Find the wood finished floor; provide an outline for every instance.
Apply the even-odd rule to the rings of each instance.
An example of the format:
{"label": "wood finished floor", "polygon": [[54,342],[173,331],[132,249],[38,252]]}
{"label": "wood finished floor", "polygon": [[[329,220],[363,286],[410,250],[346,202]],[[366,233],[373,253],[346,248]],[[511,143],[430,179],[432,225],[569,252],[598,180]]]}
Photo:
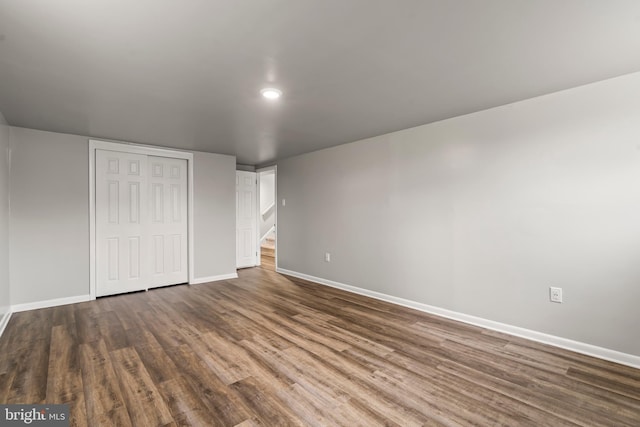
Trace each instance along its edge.
{"label": "wood finished floor", "polygon": [[0,341],[0,403],[70,403],[73,425],[155,426],[159,425],[229,426],[324,425],[364,426],[387,425],[640,426],[640,371],[634,369],[444,319],[326,287],[295,281],[262,268],[241,270],[239,279],[194,286],[181,286],[100,299],[96,301],[14,314]]}
{"label": "wood finished floor", "polygon": [[275,271],[275,249],[271,247],[266,247],[262,246],[261,249],[261,263],[260,267],[267,270]]}

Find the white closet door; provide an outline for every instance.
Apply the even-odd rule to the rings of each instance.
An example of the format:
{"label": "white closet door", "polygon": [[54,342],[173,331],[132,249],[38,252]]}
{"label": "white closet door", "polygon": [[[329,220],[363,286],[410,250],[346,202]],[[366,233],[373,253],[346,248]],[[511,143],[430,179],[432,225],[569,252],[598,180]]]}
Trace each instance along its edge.
{"label": "white closet door", "polygon": [[96,257],[98,261],[96,267],[96,295],[100,296],[148,289],[149,274],[144,257],[148,243],[146,236],[147,183],[146,178],[147,156],[112,151],[96,150]]}
{"label": "white closet door", "polygon": [[187,161],[182,159],[148,156],[149,220],[150,287],[157,287],[188,282],[188,269],[187,228],[188,223],[187,210]]}
{"label": "white closet door", "polygon": [[256,172],[236,171],[236,247],[237,255],[236,260],[237,268],[252,267],[257,264],[257,178]]}

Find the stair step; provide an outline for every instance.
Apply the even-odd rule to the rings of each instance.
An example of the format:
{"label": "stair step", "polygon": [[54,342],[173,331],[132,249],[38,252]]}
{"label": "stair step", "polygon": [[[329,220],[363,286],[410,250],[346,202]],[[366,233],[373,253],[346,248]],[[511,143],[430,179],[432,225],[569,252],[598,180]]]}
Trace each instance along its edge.
{"label": "stair step", "polygon": [[275,248],[261,247],[261,255],[266,256],[274,257],[275,255]]}

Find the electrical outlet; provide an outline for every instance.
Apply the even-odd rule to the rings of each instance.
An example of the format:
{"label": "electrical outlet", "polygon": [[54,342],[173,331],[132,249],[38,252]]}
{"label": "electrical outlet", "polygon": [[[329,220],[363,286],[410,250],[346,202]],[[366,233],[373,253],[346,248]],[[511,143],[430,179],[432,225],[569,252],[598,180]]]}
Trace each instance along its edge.
{"label": "electrical outlet", "polygon": [[286,199],[283,198],[282,201],[282,205],[283,207],[286,206]]}
{"label": "electrical outlet", "polygon": [[555,287],[551,287],[549,288],[550,296],[550,302],[563,303],[562,288]]}
{"label": "electrical outlet", "polygon": [[331,254],[327,252],[325,254],[325,262],[330,262],[331,260]]}

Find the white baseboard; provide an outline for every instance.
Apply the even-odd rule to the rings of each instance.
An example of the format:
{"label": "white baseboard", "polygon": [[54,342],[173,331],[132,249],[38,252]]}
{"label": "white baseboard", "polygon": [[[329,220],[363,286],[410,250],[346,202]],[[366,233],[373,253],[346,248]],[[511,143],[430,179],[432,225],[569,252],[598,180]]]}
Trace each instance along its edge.
{"label": "white baseboard", "polygon": [[12,312],[10,309],[8,312],[4,314],[0,320],[0,337],[1,337],[5,329],[8,324],[12,314]]}
{"label": "white baseboard", "polygon": [[640,356],[625,353],[535,331],[494,321],[421,303],[329,280],[281,268],[276,268],[277,272],[309,281],[392,303],[454,320],[546,344],[636,368],[640,368]]}
{"label": "white baseboard", "polygon": [[193,285],[212,282],[218,281],[238,278],[237,272],[233,273],[221,275],[199,278],[195,278],[188,284]]}
{"label": "white baseboard", "polygon": [[81,295],[79,296],[61,298],[20,304],[12,305],[11,310],[14,312],[19,312],[37,309],[46,308],[64,305],[90,301],[92,296],[88,295]]}

